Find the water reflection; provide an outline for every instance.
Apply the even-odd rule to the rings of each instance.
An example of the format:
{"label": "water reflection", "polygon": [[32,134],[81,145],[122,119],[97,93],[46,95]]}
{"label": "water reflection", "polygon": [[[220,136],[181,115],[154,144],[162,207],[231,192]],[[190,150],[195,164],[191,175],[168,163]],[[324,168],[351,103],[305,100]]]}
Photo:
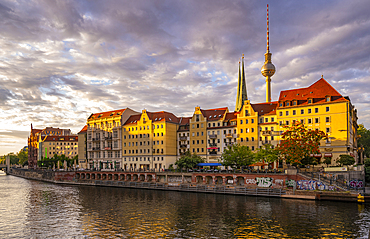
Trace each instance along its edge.
{"label": "water reflection", "polygon": [[64,237],[113,238],[245,238],[352,238],[367,237],[368,232],[369,214],[368,205],[359,205],[351,203],[322,202],[310,201],[208,194],[186,193],[101,187],[84,187],[66,186],[26,180],[9,176],[0,177],[0,189],[3,193],[0,199],[0,208],[2,215],[0,222],[1,235],[7,238],[57,238]]}

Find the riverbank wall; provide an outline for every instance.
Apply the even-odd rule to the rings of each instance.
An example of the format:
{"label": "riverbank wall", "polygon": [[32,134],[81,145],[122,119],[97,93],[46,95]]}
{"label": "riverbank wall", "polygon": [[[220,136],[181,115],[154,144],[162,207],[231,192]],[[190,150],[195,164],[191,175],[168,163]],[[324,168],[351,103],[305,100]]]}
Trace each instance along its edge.
{"label": "riverbank wall", "polygon": [[[317,189],[321,188],[330,188],[319,182],[315,182],[304,177],[304,175],[279,173],[239,173],[189,172],[185,173],[175,172],[133,172],[111,171],[61,171],[39,170],[18,169],[12,168],[8,174],[29,179],[38,180],[52,183],[65,184],[97,186],[120,187],[144,189],[180,191],[210,193],[242,195],[276,197],[291,199],[322,200],[354,202],[358,202],[358,193],[349,191],[345,192],[336,190],[330,191]],[[299,190],[305,184],[315,190]],[[370,202],[370,196],[364,196],[365,202]]]}

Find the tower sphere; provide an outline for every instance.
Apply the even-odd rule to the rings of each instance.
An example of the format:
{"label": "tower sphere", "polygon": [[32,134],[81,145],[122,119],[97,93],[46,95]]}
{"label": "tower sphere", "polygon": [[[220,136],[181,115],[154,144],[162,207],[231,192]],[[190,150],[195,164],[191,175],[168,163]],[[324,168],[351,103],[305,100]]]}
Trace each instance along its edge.
{"label": "tower sphere", "polygon": [[268,62],[264,64],[261,69],[261,72],[264,77],[270,77],[274,75],[275,71],[275,66],[270,62]]}

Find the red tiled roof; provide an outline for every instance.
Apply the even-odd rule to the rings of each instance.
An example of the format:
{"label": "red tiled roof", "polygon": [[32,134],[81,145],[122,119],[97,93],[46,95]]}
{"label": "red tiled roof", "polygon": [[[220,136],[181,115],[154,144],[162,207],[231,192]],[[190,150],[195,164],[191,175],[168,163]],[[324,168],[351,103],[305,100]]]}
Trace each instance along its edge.
{"label": "red tiled roof", "polygon": [[[167,112],[163,111],[159,111],[161,112],[146,112],[150,120],[152,120],[152,123],[157,122],[163,121],[164,122],[170,122],[178,124],[179,122],[179,118],[177,117],[172,113]],[[141,114],[137,114],[139,115],[131,115],[127,120],[124,125],[137,124],[137,121],[140,120],[141,116]]]}
{"label": "red tiled roof", "polygon": [[180,117],[179,121],[180,125],[188,125],[190,120],[192,117]]}
{"label": "red tiled roof", "polygon": [[279,98],[279,101],[290,101],[295,100],[299,101],[298,105],[307,104],[307,99],[311,98],[314,99],[312,103],[321,103],[325,102],[325,96],[331,96],[331,101],[346,101],[346,99],[333,88],[325,79],[322,78],[310,86],[306,88],[302,88],[289,90],[281,91]]}
{"label": "red tiled roof", "polygon": [[225,114],[228,109],[227,107],[222,107],[224,108],[220,108],[204,110],[201,109],[201,111],[203,115],[207,120],[208,121],[214,121],[222,119],[224,114]]}
{"label": "red tiled roof", "polygon": [[121,109],[117,110],[109,111],[105,112],[97,113],[90,115],[91,116],[87,119],[89,119],[104,118],[116,115],[122,115],[123,113],[126,109]]}
{"label": "red tiled roof", "polygon": [[86,125],[85,125],[78,134],[80,133],[87,132],[87,130],[88,126]]}
{"label": "red tiled roof", "polygon": [[226,113],[225,120],[236,120],[237,118],[237,113],[233,112],[229,113]]}
{"label": "red tiled roof", "polygon": [[255,104],[251,104],[251,105],[254,110],[254,111],[258,113],[258,115],[275,115],[276,113],[276,109],[278,105],[278,102],[276,101],[272,102],[268,102]]}

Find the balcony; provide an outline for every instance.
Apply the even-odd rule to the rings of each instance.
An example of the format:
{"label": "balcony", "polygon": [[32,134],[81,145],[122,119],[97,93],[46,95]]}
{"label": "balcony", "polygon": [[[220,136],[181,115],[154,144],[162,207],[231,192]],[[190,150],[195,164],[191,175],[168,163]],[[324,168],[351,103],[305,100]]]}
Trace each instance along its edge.
{"label": "balcony", "polygon": [[213,134],[208,136],[210,137],[208,138],[212,139],[216,139],[217,137],[217,135]]}
{"label": "balcony", "polygon": [[92,147],[92,150],[96,151],[94,150],[100,150],[100,147]]}
{"label": "balcony", "polygon": [[209,154],[212,155],[217,155],[217,151],[210,151]]}
{"label": "balcony", "polygon": [[99,138],[92,138],[93,141],[99,141],[101,139]]}
{"label": "balcony", "polygon": [[186,144],[182,144],[181,143],[180,148],[187,148],[187,145]]}
{"label": "balcony", "polygon": [[109,147],[105,147],[104,150],[111,150],[113,148]]}
{"label": "balcony", "polygon": [[186,141],[187,140],[187,136],[181,136],[179,137],[180,141]]}
{"label": "balcony", "polygon": [[112,140],[112,136],[105,136],[105,140]]}
{"label": "balcony", "polygon": [[228,133],[227,135],[226,133],[226,138],[237,138],[238,136],[239,135],[235,134]]}
{"label": "balcony", "polygon": [[269,130],[264,130],[263,132],[262,130],[262,135],[265,136],[271,136],[271,133],[273,133]]}

